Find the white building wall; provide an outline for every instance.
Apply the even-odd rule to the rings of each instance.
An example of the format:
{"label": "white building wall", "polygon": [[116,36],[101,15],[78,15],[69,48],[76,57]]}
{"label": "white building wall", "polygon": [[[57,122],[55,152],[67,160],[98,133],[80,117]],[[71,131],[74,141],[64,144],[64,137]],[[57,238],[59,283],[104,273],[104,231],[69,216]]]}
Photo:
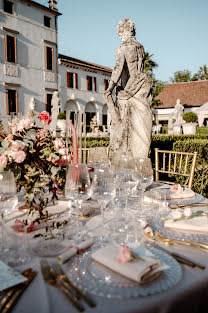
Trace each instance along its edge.
{"label": "white building wall", "polygon": [[[0,0],[0,73],[0,112],[3,116],[6,112],[6,88],[16,89],[18,93],[18,111],[24,114],[27,110],[31,97],[34,97],[36,102],[36,112],[45,109],[45,96],[46,92],[45,88],[57,89],[56,70],[56,59],[57,53],[55,44],[51,44],[57,42],[57,34],[55,28],[55,15],[49,12],[20,1],[14,1],[14,14],[10,14],[3,11],[3,0]],[[18,76],[9,76],[5,74],[5,48],[4,35],[6,34],[15,36],[17,41],[17,60]],[[46,44],[53,48],[54,71],[51,72],[52,81],[45,81],[45,48],[46,42],[43,41],[52,42]],[[44,24],[44,15],[45,15],[51,18],[51,28],[45,27]],[[19,32],[19,34],[14,34],[3,30],[3,27]],[[20,84],[20,87],[5,87],[7,83]]]}
{"label": "white building wall", "polygon": [[[84,113],[87,102],[93,102],[97,110],[97,119],[102,125],[102,113],[103,107],[105,103],[104,96],[104,79],[109,80],[111,76],[104,75],[97,73],[90,72],[78,69],[68,67],[63,64],[59,64],[59,70],[58,68],[59,76],[59,95],[61,103],[61,111],[65,111],[66,104],[69,100],[73,100],[77,103],[80,108],[81,112]],[[78,89],[74,88],[66,88],[66,72],[77,73],[78,75]],[[87,76],[96,77],[96,81],[97,91],[87,91]]]}

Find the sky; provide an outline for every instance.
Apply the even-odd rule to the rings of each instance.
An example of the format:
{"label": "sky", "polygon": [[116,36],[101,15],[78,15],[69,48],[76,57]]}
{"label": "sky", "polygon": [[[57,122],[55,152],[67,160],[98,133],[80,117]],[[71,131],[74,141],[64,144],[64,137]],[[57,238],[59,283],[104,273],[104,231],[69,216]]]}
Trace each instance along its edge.
{"label": "sky", "polygon": [[[106,0],[58,0],[58,9],[63,15],[59,17],[58,28],[58,33],[59,53],[76,58],[102,65],[113,68],[115,65],[115,49],[122,43],[117,34],[117,25],[120,20],[124,18],[128,18],[132,19],[136,26],[136,38],[144,47],[145,51],[152,55],[152,59],[158,63],[158,67],[154,72],[156,79],[168,82],[175,72],[180,70],[189,69],[193,74],[198,71],[199,67],[208,63],[208,20],[207,16],[208,8],[208,0]],[[35,0],[41,4],[48,6],[48,0]]]}

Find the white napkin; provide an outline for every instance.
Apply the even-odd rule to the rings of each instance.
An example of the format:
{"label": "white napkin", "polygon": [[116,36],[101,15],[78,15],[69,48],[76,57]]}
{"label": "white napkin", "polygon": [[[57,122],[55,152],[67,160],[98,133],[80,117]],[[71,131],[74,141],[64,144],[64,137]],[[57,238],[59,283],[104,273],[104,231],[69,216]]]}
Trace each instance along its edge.
{"label": "white napkin", "polygon": [[195,196],[195,192],[193,190],[189,189],[184,189],[183,191],[175,193],[170,191],[169,190],[169,194],[168,192],[167,195],[166,199],[172,200],[177,199],[182,199],[191,198]]}
{"label": "white napkin", "polygon": [[193,231],[200,232],[208,232],[208,217],[206,216],[198,216],[196,217],[195,217],[187,219],[182,219],[174,222],[167,220],[164,223],[165,228],[171,228],[176,229]]}
{"label": "white napkin", "polygon": [[84,241],[80,244],[75,247],[73,246],[68,249],[66,247],[66,251],[65,251],[57,257],[58,262],[61,264],[65,263],[67,261],[73,256],[77,254],[79,250],[86,249],[92,245],[93,243],[92,239],[91,238]]}
{"label": "white napkin", "polygon": [[[142,283],[149,279],[152,274],[156,272],[154,270],[158,268],[160,264],[160,260],[152,258],[153,257],[145,256],[143,252],[142,255],[140,253],[138,254],[142,259],[135,260],[131,262],[125,263],[121,263],[117,261],[117,256],[119,252],[120,247],[110,244],[98,250],[94,253],[92,255],[93,260],[97,261],[105,266],[127,278],[135,281],[139,283]],[[148,250],[141,246],[143,250]],[[139,251],[137,248],[137,253]]]}

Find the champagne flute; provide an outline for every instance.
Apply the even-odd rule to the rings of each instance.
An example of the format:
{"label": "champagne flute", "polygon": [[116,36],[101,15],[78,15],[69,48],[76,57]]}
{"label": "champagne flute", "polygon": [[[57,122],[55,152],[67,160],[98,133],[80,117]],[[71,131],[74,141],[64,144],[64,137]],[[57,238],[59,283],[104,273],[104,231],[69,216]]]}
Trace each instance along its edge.
{"label": "champagne flute", "polygon": [[[114,177],[112,169],[108,167],[100,167],[95,170],[93,181],[92,184],[92,197],[99,202],[100,202],[101,206],[102,225],[104,226],[105,222],[105,218],[104,214],[107,204],[114,199],[116,190],[115,191]],[[101,240],[103,240],[103,237],[101,237]]]}
{"label": "champagne flute", "polygon": [[82,225],[79,221],[79,215],[82,214],[82,202],[86,200],[90,197],[90,189],[91,191],[90,179],[89,175],[88,168],[86,165],[82,164],[69,164],[68,167],[66,175],[65,191],[65,195],[68,200],[69,198],[69,206],[71,210],[71,216],[75,215],[76,221],[75,220],[76,226],[76,231],[78,238],[79,236],[79,229]]}

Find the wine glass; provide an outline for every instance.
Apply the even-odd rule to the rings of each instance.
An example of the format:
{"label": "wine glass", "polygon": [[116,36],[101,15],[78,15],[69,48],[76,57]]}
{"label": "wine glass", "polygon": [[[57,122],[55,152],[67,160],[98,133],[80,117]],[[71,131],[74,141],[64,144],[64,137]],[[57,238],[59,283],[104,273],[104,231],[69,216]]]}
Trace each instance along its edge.
{"label": "wine glass", "polygon": [[[1,223],[1,259],[7,263],[11,265],[15,265],[22,260],[21,255],[20,257],[17,253],[18,246],[13,243],[16,243],[14,235],[12,232],[12,228],[6,225],[5,219],[8,213],[17,206],[18,202],[18,198],[17,196],[15,180],[13,172],[4,170],[0,170],[0,201]],[[9,242],[11,238],[10,238],[12,233],[13,237],[12,240],[13,242],[11,247],[10,245],[12,242]]]}
{"label": "wine glass", "polygon": [[116,190],[115,191],[114,176],[112,169],[108,167],[100,167],[95,170],[95,171],[92,183],[92,197],[99,202],[100,202],[101,206],[102,225],[104,226],[105,222],[105,219],[104,214],[107,204],[114,199]]}
{"label": "wine glass", "polygon": [[68,200],[69,198],[69,204],[70,212],[72,216],[75,215],[76,221],[76,228],[77,236],[79,236],[79,229],[81,225],[79,222],[79,215],[83,214],[82,207],[82,202],[88,199],[90,196],[91,187],[90,182],[90,178],[87,165],[82,164],[69,164],[68,167],[66,175],[65,191],[65,195]]}
{"label": "wine glass", "polygon": [[142,201],[141,206],[142,204],[142,209],[144,209],[144,195],[146,188],[152,184],[153,180],[153,173],[152,164],[150,158],[137,158],[139,159],[135,159],[135,168],[138,173],[139,177],[139,187],[141,187],[142,197],[141,196]]}

